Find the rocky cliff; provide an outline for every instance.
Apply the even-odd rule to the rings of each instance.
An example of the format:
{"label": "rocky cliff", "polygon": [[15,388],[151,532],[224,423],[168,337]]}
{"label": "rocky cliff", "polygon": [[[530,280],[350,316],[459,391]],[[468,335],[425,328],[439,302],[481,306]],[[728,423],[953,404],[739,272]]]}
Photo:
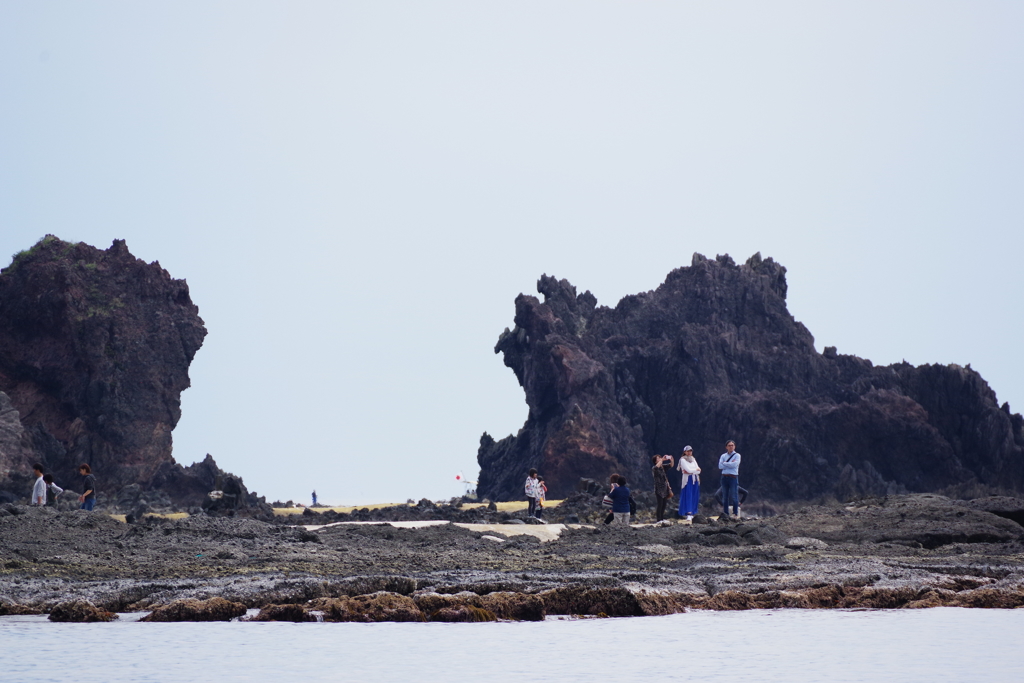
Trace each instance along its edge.
{"label": "rocky cliff", "polygon": [[550,498],[568,494],[581,476],[600,478],[617,471],[639,487],[651,487],[650,454],[679,453],[686,444],[694,446],[705,492],[718,487],[717,459],[727,439],[734,439],[744,457],[740,483],[761,500],[793,500],[906,492],[981,493],[1024,490],[1024,418],[997,404],[994,392],[971,367],[900,364],[882,367],[830,347],[818,354],[809,331],[787,312],[785,267],[758,254],[739,266],[727,255],[712,260],[695,253],[691,266],[673,270],[656,290],[623,298],[614,308],[599,306],[590,291],[579,294],[569,282],[544,275],[537,284],[544,301],[522,294],[515,301],[515,328],[502,333],[496,346],[524,389],[530,413],[519,434],[496,441],[486,433],[481,437],[479,494],[496,500],[520,498],[527,468],[535,467],[546,477]]}
{"label": "rocky cliff", "polygon": [[48,236],[19,255],[0,274],[0,487],[20,497],[29,495],[25,483],[32,463],[40,460],[64,487],[78,485],[77,466],[88,462],[98,477],[101,492],[110,496],[129,484],[144,488],[163,487],[171,497],[190,504],[218,473],[212,459],[188,470],[173,462],[171,433],[180,418],[180,395],[190,384],[188,369],[207,332],[183,280],[175,280],[156,262],[148,264],[134,257],[121,239],[105,250]]}

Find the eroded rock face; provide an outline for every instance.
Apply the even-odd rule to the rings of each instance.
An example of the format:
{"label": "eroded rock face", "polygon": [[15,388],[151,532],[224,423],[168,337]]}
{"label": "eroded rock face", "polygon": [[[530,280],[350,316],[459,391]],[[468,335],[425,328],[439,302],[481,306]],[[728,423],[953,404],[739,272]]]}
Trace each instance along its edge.
{"label": "eroded rock face", "polygon": [[175,280],[156,262],[148,264],[134,257],[121,239],[106,250],[47,236],[0,272],[0,500],[21,500],[31,491],[31,464],[40,462],[62,488],[80,492],[79,464],[89,463],[96,477],[100,504],[142,515],[152,504],[199,508],[213,489],[225,489],[225,512],[264,506],[238,479],[220,470],[210,456],[186,468],[173,460],[171,434],[180,417],[180,395],[190,384],[188,369],[207,332],[183,280]]}
{"label": "eroded rock face", "polygon": [[478,454],[481,471],[478,493],[495,500],[521,498],[527,469],[534,466],[545,476],[551,498],[569,494],[581,476],[604,482],[612,471],[625,475],[635,487],[651,487],[650,454],[679,452],[690,443],[703,470],[702,487],[712,492],[719,484],[717,461],[727,439],[736,440],[743,456],[742,483],[762,500],[800,500],[831,494],[844,500],[866,495],[943,491],[975,496],[1000,490],[1018,492],[1024,488],[1024,418],[997,404],[995,394],[977,372],[968,367],[900,364],[882,367],[830,347],[818,354],[809,331],[787,312],[785,267],[757,254],[741,266],[725,255],[712,260],[695,253],[691,266],[673,270],[656,290],[623,298],[615,308],[599,307],[591,292],[579,293],[568,281],[543,275],[537,286],[545,301],[524,294],[516,298],[515,328],[502,333],[496,346],[524,389],[530,413],[521,432],[498,441],[484,433]]}
{"label": "eroded rock face", "polygon": [[[171,463],[171,432],[180,417],[180,393],[189,386],[188,367],[207,333],[184,280],[175,280],[157,263],[148,264],[132,256],[120,239],[105,251],[80,243],[68,243],[49,235],[28,251],[20,253],[0,275],[0,389],[18,412],[24,431],[23,444],[63,482],[74,482],[77,466],[84,461],[103,474],[106,486],[113,488],[149,479],[163,463]],[[31,465],[22,453],[3,452],[3,467],[17,471]]]}

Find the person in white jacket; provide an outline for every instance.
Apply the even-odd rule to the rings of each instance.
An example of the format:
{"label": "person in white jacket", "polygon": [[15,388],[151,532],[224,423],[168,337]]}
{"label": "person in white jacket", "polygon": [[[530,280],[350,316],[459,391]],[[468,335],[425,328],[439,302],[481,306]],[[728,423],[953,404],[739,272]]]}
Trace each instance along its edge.
{"label": "person in white jacket", "polygon": [[683,475],[683,485],[680,492],[679,509],[679,515],[688,521],[692,521],[694,515],[698,514],[700,493],[700,476],[701,469],[696,462],[693,455],[692,447],[688,445],[684,448],[683,454],[679,461],[677,468]]}
{"label": "person in white jacket", "polygon": [[30,505],[37,506],[44,506],[46,502],[46,485],[43,478],[44,477],[43,466],[37,463],[33,465],[33,472],[36,479],[34,483],[32,495],[31,496]]}

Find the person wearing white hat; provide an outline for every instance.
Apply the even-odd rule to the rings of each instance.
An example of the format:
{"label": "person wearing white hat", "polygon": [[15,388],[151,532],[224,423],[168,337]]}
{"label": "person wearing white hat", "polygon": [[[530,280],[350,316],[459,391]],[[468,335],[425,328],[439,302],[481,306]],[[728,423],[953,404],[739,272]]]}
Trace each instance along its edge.
{"label": "person wearing white hat", "polygon": [[684,449],[683,454],[679,461],[677,468],[683,475],[683,486],[680,492],[679,509],[679,515],[688,521],[692,521],[694,515],[698,513],[700,493],[700,476],[701,469],[696,463],[691,446],[687,445]]}

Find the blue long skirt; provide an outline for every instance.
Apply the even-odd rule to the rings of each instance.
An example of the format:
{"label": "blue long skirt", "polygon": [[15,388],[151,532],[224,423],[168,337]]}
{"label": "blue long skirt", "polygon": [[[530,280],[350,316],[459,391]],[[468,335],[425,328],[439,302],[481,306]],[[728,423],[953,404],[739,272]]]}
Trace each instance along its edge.
{"label": "blue long skirt", "polygon": [[686,484],[680,492],[679,501],[679,516],[695,515],[698,514],[698,510],[700,495],[700,484],[688,476]]}

